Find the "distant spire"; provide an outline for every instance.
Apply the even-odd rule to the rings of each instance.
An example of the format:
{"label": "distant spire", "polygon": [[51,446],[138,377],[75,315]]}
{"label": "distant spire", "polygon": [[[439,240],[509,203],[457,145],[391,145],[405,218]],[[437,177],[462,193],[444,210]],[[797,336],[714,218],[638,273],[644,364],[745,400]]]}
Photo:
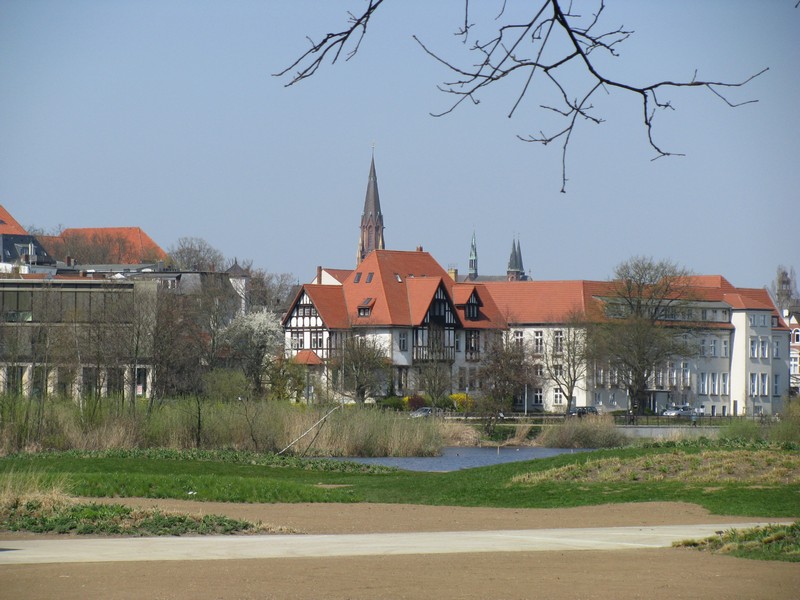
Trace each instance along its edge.
{"label": "distant spire", "polygon": [[374,249],[385,249],[383,217],[381,212],[377,181],[374,158],[374,145],[363,212],[361,220],[361,231],[357,255],[358,264]]}
{"label": "distant spire", "polygon": [[518,239],[512,242],[512,248],[507,270],[507,277],[509,281],[519,281],[527,279],[524,272],[521,249]]}
{"label": "distant spire", "polygon": [[478,276],[478,258],[476,240],[475,232],[473,230],[469,259],[468,280],[476,280]]}

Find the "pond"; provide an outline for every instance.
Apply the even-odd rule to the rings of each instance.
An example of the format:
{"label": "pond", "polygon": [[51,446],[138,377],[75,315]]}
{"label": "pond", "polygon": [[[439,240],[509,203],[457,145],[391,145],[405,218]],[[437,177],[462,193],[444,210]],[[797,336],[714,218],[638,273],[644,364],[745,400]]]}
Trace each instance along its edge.
{"label": "pond", "polygon": [[586,450],[579,450],[552,448],[512,447],[444,447],[440,456],[428,457],[401,457],[347,458],[339,459],[368,464],[376,464],[400,468],[404,470],[434,472],[446,472],[505,463],[545,458],[566,453],[584,452]]}

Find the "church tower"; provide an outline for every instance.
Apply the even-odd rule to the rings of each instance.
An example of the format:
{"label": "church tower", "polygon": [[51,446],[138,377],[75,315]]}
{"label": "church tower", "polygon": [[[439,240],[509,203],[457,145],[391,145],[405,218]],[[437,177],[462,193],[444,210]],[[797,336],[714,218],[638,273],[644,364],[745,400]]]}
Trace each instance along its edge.
{"label": "church tower", "polygon": [[512,248],[507,269],[507,281],[523,281],[527,280],[527,276],[525,275],[522,257],[521,248],[518,240],[512,242]]}
{"label": "church tower", "polygon": [[378,249],[385,249],[383,217],[381,212],[373,154],[370,170],[360,229],[361,229],[357,255],[357,263],[361,262],[371,251]]}
{"label": "church tower", "polygon": [[478,259],[475,232],[473,232],[469,257],[469,263],[468,280],[473,281],[477,280],[478,274]]}

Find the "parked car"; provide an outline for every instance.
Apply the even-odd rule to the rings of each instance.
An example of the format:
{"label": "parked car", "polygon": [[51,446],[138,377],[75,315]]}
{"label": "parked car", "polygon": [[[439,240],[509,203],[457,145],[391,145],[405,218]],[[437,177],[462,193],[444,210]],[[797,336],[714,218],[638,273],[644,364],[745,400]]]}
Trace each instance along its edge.
{"label": "parked car", "polygon": [[683,405],[681,406],[674,406],[667,409],[662,412],[662,415],[668,417],[689,417],[696,413],[691,406],[687,405]]}
{"label": "parked car", "polygon": [[569,410],[568,416],[573,417],[581,417],[589,415],[593,415],[595,416],[599,414],[597,408],[593,406],[587,406],[583,407],[575,407]]}
{"label": "parked car", "polygon": [[410,418],[414,418],[429,417],[433,415],[433,409],[430,407],[422,407],[410,413]]}

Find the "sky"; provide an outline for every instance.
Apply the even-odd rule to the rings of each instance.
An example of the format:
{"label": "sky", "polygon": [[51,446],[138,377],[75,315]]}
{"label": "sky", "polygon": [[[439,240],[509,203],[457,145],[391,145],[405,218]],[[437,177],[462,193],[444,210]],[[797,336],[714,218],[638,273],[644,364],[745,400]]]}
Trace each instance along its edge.
{"label": "sky", "polygon": [[[353,269],[371,158],[374,154],[388,250],[413,250],[420,245],[443,265],[467,273],[471,237],[476,234],[480,275],[505,274],[513,240],[518,240],[531,279],[609,279],[616,265],[636,255],[669,260],[700,274],[721,274],[738,287],[768,287],[779,263],[800,270],[797,218],[800,195],[800,12],[794,0],[722,0],[654,2],[607,0],[601,23],[634,31],[613,60],[597,57],[610,76],[639,85],[665,80],[707,79],[737,83],[767,67],[769,71],[727,95],[733,102],[758,101],[732,109],[704,88],[665,93],[675,109],[656,116],[654,137],[665,150],[686,155],[652,160],[638,99],[610,89],[592,101],[602,124],[578,123],[567,158],[567,192],[562,194],[560,146],[524,143],[517,138],[553,126],[552,113],[538,108],[553,99],[544,79],[535,79],[514,116],[508,116],[524,82],[511,77],[443,118],[430,115],[448,108],[453,99],[436,88],[452,74],[420,48],[411,35],[459,65],[475,61],[453,33],[465,19],[462,0],[388,0],[375,16],[355,58],[322,67],[312,78],[287,88],[288,78],[272,76],[292,63],[315,38],[343,27],[348,12],[363,9],[364,0],[237,0],[0,0],[0,202],[23,226],[43,228],[139,226],[167,251],[182,237],[200,237],[229,257],[309,282],[318,266]],[[502,2],[470,3],[474,22],[490,26]],[[530,2],[510,1],[507,15]]]}

